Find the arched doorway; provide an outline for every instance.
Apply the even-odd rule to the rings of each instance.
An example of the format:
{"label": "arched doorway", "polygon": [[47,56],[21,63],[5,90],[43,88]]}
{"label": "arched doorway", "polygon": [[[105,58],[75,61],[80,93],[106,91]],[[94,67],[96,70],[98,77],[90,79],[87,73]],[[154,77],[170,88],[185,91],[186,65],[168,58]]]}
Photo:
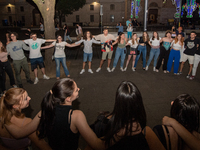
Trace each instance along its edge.
{"label": "arched doorway", "polygon": [[40,12],[36,9],[33,9],[32,13],[33,15],[32,14],[33,18],[33,24],[34,26],[38,26],[40,24],[41,18]]}
{"label": "arched doorway", "polygon": [[158,4],[154,2],[152,2],[151,4],[150,2],[148,13],[148,21],[150,24],[154,24],[157,23],[158,17]]}

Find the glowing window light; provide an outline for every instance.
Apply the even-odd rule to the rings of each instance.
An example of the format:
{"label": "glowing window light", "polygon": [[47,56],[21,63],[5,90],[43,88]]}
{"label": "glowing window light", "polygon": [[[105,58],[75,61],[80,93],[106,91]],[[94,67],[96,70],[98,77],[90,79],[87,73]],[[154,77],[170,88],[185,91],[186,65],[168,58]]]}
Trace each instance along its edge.
{"label": "glowing window light", "polygon": [[139,15],[140,8],[140,4],[141,0],[135,0],[135,18],[139,18],[138,13]]}
{"label": "glowing window light", "polygon": [[131,5],[131,18],[133,18],[134,5],[134,0],[132,0]]}

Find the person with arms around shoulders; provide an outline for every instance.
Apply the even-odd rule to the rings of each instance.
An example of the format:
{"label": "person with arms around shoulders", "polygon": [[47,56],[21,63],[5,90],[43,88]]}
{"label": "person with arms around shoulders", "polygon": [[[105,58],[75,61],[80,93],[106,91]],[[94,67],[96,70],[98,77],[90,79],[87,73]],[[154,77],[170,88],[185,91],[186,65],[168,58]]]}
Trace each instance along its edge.
{"label": "person with arms around shoulders", "polygon": [[121,22],[118,24],[117,24],[116,28],[118,28],[118,35],[121,33],[123,33],[123,26]]}

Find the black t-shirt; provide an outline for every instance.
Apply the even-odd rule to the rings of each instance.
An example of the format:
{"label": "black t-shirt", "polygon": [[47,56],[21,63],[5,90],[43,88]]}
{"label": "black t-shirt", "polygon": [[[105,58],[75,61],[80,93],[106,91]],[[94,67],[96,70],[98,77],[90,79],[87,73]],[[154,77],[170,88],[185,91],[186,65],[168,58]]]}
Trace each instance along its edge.
{"label": "black t-shirt", "polygon": [[185,34],[183,32],[179,33],[178,30],[176,32],[177,37],[179,35],[177,34],[181,34],[184,38],[185,36]]}
{"label": "black t-shirt", "polygon": [[200,44],[200,39],[198,37],[197,40],[198,38],[198,43],[199,45],[197,49],[196,54],[200,55],[200,46],[199,48]]}
{"label": "black t-shirt", "polygon": [[200,41],[196,38],[193,40],[192,40],[189,38],[185,40],[185,46],[186,48],[184,52],[187,56],[188,55],[194,56],[195,52],[196,54],[197,49],[197,45],[199,42]]}
{"label": "black t-shirt", "polygon": [[133,26],[138,26],[138,24],[137,20],[134,21],[133,19],[132,22]]}

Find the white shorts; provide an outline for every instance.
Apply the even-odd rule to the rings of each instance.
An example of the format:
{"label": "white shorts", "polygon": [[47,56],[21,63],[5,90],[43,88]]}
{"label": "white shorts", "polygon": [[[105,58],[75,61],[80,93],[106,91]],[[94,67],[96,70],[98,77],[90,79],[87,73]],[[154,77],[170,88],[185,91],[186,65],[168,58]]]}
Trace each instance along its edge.
{"label": "white shorts", "polygon": [[188,55],[187,55],[183,53],[182,62],[186,62],[188,59],[189,63],[190,64],[194,64],[194,56]]}

